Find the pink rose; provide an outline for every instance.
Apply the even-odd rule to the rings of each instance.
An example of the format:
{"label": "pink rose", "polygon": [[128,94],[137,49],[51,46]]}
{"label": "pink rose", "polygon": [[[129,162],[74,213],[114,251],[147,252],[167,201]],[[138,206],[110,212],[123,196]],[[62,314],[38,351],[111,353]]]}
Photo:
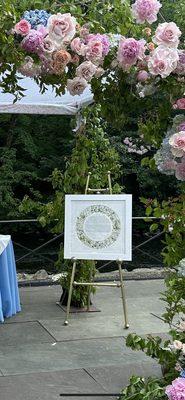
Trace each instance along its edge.
{"label": "pink rose", "polygon": [[91,42],[89,41],[100,40],[102,44],[102,53],[103,57],[107,55],[109,52],[110,46],[110,42],[108,36],[104,34],[88,34],[90,35],[86,36],[85,40],[87,44]]}
{"label": "pink rose", "polygon": [[181,123],[178,127],[178,131],[185,131],[185,121]]}
{"label": "pink rose", "polygon": [[118,50],[117,59],[119,64],[123,69],[127,70],[139,60],[141,60],[144,58],[145,48],[145,43],[147,43],[143,39],[138,41],[133,38],[127,38],[121,37]]}
{"label": "pink rose", "polygon": [[40,51],[45,53],[49,55],[50,54],[51,54],[58,49],[58,47],[57,43],[50,39],[49,36],[46,36],[43,40],[42,45],[41,43]]}
{"label": "pink rose", "polygon": [[95,40],[90,40],[86,47],[85,51],[85,55],[86,59],[91,61],[96,64],[100,64],[102,60],[103,54],[103,47],[102,43],[100,39],[93,39]]}
{"label": "pink rose", "polygon": [[31,29],[31,24],[27,21],[23,19],[21,21],[16,24],[14,28],[14,32],[22,36],[26,36],[30,31]]}
{"label": "pink rose", "polygon": [[179,58],[179,60],[177,64],[177,67],[174,72],[179,75],[184,76],[185,74],[185,51],[183,50],[178,50]]}
{"label": "pink rose", "polygon": [[31,57],[27,56],[24,61],[22,65],[21,65],[18,70],[23,76],[32,77],[30,78],[37,76],[41,73],[41,69],[40,65],[38,65],[34,64],[34,60]]}
{"label": "pink rose", "polygon": [[37,53],[39,52],[42,45],[43,41],[44,38],[42,33],[37,30],[31,29],[29,33],[23,40],[21,43],[22,48],[26,51],[33,53]]}
{"label": "pink rose", "polygon": [[136,0],[134,4],[132,6],[132,12],[133,16],[136,20],[137,23],[143,23],[146,21],[150,24],[151,24],[157,20],[157,15],[162,5],[159,1],[155,0]]}
{"label": "pink rose", "polygon": [[158,46],[154,51],[149,58],[148,63],[148,68],[150,73],[155,76],[159,75],[163,78],[165,78],[171,74],[175,69],[179,58],[178,53],[176,49],[172,49],[165,46]]}
{"label": "pink rose", "polygon": [[73,39],[71,43],[71,47],[72,51],[76,52],[79,56],[80,55],[84,56],[85,54],[85,48],[86,48],[84,44],[79,37],[77,37]]}
{"label": "pink rose", "polygon": [[67,42],[72,40],[76,32],[76,18],[72,17],[70,13],[62,14],[60,12],[49,17],[47,25],[49,32],[49,37],[54,40],[61,43],[62,42]]}
{"label": "pink rose", "polygon": [[74,64],[79,64],[80,58],[78,55],[74,55],[73,57],[72,55],[71,62]]}
{"label": "pink rose", "polygon": [[159,24],[156,30],[155,34],[153,38],[154,43],[155,43],[158,45],[165,45],[172,48],[177,48],[179,43],[179,37],[181,36],[181,32],[178,27],[174,22],[170,22],[168,23],[167,22]]}
{"label": "pink rose", "polygon": [[86,61],[81,64],[80,64],[76,70],[76,75],[83,78],[87,81],[90,81],[94,75],[96,71],[97,67],[90,61]]}
{"label": "pink rose", "polygon": [[182,342],[178,340],[175,340],[173,343],[174,348],[177,350],[181,350],[182,348]]}
{"label": "pink rose", "polygon": [[147,71],[143,70],[139,71],[139,72],[137,76],[137,80],[142,82],[146,81],[149,77],[149,75]]}
{"label": "pink rose", "polygon": [[180,98],[182,99],[178,99],[175,104],[176,104],[176,109],[185,110],[185,98]]}
{"label": "pink rose", "polygon": [[53,53],[52,56],[53,61],[52,62],[52,67],[55,75],[61,75],[65,69],[67,65],[71,60],[71,55],[66,50],[62,49]]}
{"label": "pink rose", "polygon": [[88,85],[87,81],[84,78],[80,77],[76,77],[73,79],[68,79],[67,82],[67,89],[72,96],[78,95],[82,94],[85,89]]}
{"label": "pink rose", "polygon": [[89,25],[87,24],[85,24],[81,27],[80,31],[80,35],[83,39],[84,38],[89,34]]}
{"label": "pink rose", "polygon": [[172,148],[171,147],[172,154],[176,157],[183,157],[181,156],[185,155],[185,131],[181,131],[181,132],[176,133],[171,136],[169,140],[169,143]]}

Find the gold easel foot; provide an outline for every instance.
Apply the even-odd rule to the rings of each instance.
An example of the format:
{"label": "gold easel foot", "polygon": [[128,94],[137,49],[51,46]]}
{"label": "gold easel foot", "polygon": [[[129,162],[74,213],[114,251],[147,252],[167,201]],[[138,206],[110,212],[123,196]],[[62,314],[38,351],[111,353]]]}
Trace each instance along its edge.
{"label": "gold easel foot", "polygon": [[64,322],[64,326],[68,326],[69,322],[67,320],[65,321]]}
{"label": "gold easel foot", "polygon": [[127,329],[129,329],[130,325],[129,327],[129,324],[126,324],[124,328]]}

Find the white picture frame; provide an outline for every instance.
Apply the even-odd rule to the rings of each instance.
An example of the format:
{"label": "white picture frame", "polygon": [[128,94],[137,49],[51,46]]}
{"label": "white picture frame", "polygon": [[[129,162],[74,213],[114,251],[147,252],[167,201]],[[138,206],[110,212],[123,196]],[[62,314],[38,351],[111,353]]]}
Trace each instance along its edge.
{"label": "white picture frame", "polygon": [[69,260],[73,258],[83,260],[121,260],[132,261],[132,195],[128,194],[109,195],[93,194],[91,195],[65,195],[65,226],[64,249],[64,258]]}

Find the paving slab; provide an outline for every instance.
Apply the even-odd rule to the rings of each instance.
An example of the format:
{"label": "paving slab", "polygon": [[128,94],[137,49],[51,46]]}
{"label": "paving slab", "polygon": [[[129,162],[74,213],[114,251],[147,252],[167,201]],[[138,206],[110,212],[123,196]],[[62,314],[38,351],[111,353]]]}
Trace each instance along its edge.
{"label": "paving slab", "polygon": [[126,364],[126,366],[118,366],[120,367],[111,366],[91,368],[85,370],[106,390],[110,392],[119,391],[123,389],[129,382],[130,377],[134,375],[145,377],[152,375],[157,377],[161,377],[161,369],[159,365],[155,362],[151,360],[147,362],[145,359],[145,362],[141,361],[142,362],[130,363]]}
{"label": "paving slab", "polygon": [[[94,379],[87,372],[83,370],[55,372],[32,374],[26,375],[12,376],[0,378],[0,391],[2,400],[50,400],[69,399],[69,397],[58,397],[62,393],[79,394],[83,392],[90,393],[105,393],[106,390]],[[82,397],[74,396],[73,400],[81,399],[83,400],[88,398],[86,397]],[[92,397],[96,400],[101,400],[101,397]],[[106,399],[111,400],[107,396]]]}
{"label": "paving slab", "polygon": [[53,339],[49,333],[41,326],[39,322],[30,322],[26,323],[17,323],[1,324],[0,327],[0,349],[4,350],[3,349],[4,345],[9,346],[18,346],[23,344],[27,344],[34,343],[34,344],[48,342],[53,343]]}
{"label": "paving slab", "polygon": [[146,356],[141,352],[135,352],[126,347],[124,339],[120,338],[110,338],[102,339],[92,339],[53,343],[39,343],[15,346],[3,346],[0,355],[0,368],[4,376],[5,375],[11,375],[35,373],[40,372],[55,371],[71,369],[77,369],[111,365],[118,366],[122,366],[131,362],[144,361],[146,360]]}
{"label": "paving slab", "polygon": [[21,301],[21,305],[22,309],[20,313],[10,319],[5,320],[7,323],[16,322],[29,321],[38,320],[44,317],[49,319],[53,319],[59,317],[59,318],[65,314],[57,305],[56,307],[56,302],[59,301],[62,291],[61,286],[51,286],[49,287],[35,287],[21,288],[19,289]]}
{"label": "paving slab", "polygon": [[137,314],[129,313],[130,330],[124,329],[123,313],[120,312],[120,315],[112,315],[106,316],[102,313],[98,315],[94,313],[79,316],[71,314],[68,327],[63,325],[64,319],[50,320],[40,320],[40,322],[47,330],[57,341],[64,341],[84,339],[106,338],[115,337],[122,337],[126,336],[130,332],[136,332],[139,334],[146,334],[160,332],[167,332],[167,326],[161,321],[156,320],[154,316],[144,311]]}

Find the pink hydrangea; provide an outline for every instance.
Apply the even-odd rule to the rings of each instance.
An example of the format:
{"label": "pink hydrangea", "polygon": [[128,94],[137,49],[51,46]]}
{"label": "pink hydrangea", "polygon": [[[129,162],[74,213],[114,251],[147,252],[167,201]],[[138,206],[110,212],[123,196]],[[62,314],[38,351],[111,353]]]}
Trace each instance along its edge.
{"label": "pink hydrangea", "polygon": [[144,58],[145,48],[145,43],[146,43],[144,39],[138,40],[137,40],[133,38],[125,38],[123,37],[120,39],[118,51],[117,58],[119,64],[123,69],[127,70],[133,65],[135,65],[138,60],[142,60]]}
{"label": "pink hydrangea", "polygon": [[28,52],[35,53],[39,52],[40,49],[42,45],[44,37],[42,32],[41,32],[37,30],[31,29],[29,33],[23,40],[21,44],[22,48],[26,51]]}
{"label": "pink hydrangea", "polygon": [[[185,181],[185,158],[184,156],[180,163],[177,163],[177,165],[175,171],[175,175],[178,180]],[[185,387],[184,389],[184,395],[185,393]],[[183,398],[184,400],[185,398],[185,397]],[[185,355],[185,352],[184,353]],[[184,380],[185,382],[185,379]]]}
{"label": "pink hydrangea", "polygon": [[172,49],[165,46],[159,46],[154,50],[149,58],[148,63],[148,68],[150,73],[155,76],[159,75],[163,78],[165,78],[171,74],[175,69],[177,67],[177,63],[179,58],[178,53],[176,49]]}
{"label": "pink hydrangea", "polygon": [[71,16],[70,12],[65,14],[58,13],[49,17],[47,25],[49,32],[49,34],[50,38],[58,42],[68,42],[72,40],[75,35],[76,31],[76,25],[77,23],[75,17]]}
{"label": "pink hydrangea", "polygon": [[105,56],[109,53],[110,46],[110,42],[108,36],[104,34],[90,34],[85,38],[86,40],[87,45],[91,40],[95,40],[97,39],[101,41],[102,45],[102,55]]}
{"label": "pink hydrangea", "polygon": [[136,0],[134,4],[132,6],[132,12],[133,16],[136,20],[137,23],[143,23],[146,21],[150,24],[151,24],[157,20],[157,15],[159,11],[162,6],[161,3],[157,0]]}
{"label": "pink hydrangea", "polygon": [[156,30],[155,34],[152,41],[158,45],[165,45],[172,48],[177,48],[179,43],[179,37],[181,36],[181,32],[177,25],[173,22],[167,22],[159,24]]}
{"label": "pink hydrangea", "polygon": [[181,132],[176,133],[171,136],[169,140],[169,145],[170,143],[172,154],[176,157],[181,157],[185,155],[185,131],[181,131]]}
{"label": "pink hydrangea", "polygon": [[31,28],[31,24],[27,21],[23,19],[17,23],[14,28],[14,32],[22,36],[25,36],[30,32]]}
{"label": "pink hydrangea", "polygon": [[165,392],[168,397],[169,400],[185,400],[185,379],[183,378],[176,378],[172,383],[172,384],[166,387],[166,391]]}

